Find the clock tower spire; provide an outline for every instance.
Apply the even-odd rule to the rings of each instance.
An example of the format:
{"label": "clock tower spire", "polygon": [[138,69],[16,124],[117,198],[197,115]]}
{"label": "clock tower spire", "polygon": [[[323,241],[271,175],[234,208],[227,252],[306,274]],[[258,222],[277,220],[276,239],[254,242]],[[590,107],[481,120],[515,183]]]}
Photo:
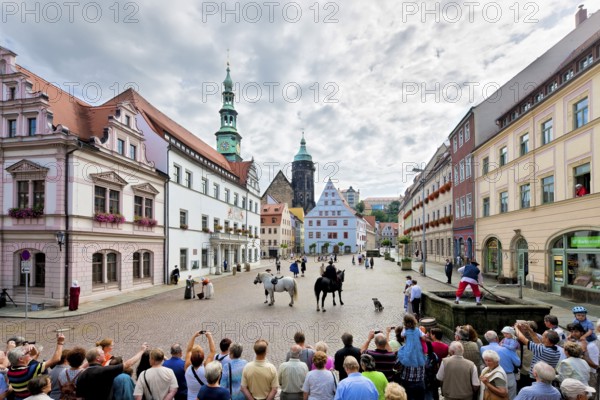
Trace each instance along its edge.
{"label": "clock tower spire", "polygon": [[225,156],[226,160],[237,162],[242,161],[240,145],[242,137],[237,130],[237,112],[234,107],[234,99],[235,95],[233,91],[233,83],[230,74],[229,60],[227,63],[227,74],[223,84],[224,89],[222,93],[222,107],[219,112],[220,113],[221,127],[215,134],[217,141],[217,151]]}

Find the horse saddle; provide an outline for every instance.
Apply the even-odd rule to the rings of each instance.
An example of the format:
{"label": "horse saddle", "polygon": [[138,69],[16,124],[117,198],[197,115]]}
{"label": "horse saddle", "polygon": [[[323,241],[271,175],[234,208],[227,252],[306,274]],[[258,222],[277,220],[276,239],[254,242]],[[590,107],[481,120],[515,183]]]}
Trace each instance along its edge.
{"label": "horse saddle", "polygon": [[275,285],[278,283],[278,280],[283,278],[283,276],[279,276],[281,277],[274,276],[271,280],[271,282],[274,286]]}

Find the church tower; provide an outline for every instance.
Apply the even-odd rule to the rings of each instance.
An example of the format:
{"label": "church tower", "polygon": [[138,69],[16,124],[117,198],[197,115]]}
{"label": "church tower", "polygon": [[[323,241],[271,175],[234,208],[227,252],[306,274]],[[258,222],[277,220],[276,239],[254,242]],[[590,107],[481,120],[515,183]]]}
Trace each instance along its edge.
{"label": "church tower", "polygon": [[314,195],[314,175],[315,169],[312,157],[306,150],[306,143],[303,132],[300,144],[300,148],[294,159],[292,166],[292,186],[294,194],[293,207],[303,207],[305,215],[315,206]]}
{"label": "church tower", "polygon": [[219,112],[221,121],[221,128],[214,134],[217,138],[217,151],[223,155],[227,160],[237,162],[242,161],[241,155],[241,136],[237,131],[237,112],[234,107],[234,103],[233,82],[230,75],[229,61],[227,64],[227,74],[223,83],[224,87],[222,94],[223,105]]}

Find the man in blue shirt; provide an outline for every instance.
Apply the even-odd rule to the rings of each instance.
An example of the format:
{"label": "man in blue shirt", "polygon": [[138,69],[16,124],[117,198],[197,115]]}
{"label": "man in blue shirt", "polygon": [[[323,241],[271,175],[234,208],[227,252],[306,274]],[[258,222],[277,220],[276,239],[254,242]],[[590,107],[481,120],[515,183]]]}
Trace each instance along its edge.
{"label": "man in blue shirt", "polygon": [[343,366],[348,376],[348,377],[339,382],[334,400],[377,400],[379,396],[376,388],[372,381],[360,374],[358,361],[352,356],[347,356],[344,361]]}
{"label": "man in blue shirt", "polygon": [[536,363],[533,369],[533,374],[536,381],[530,386],[522,388],[517,396],[513,400],[561,400],[561,393],[551,385],[556,376],[555,369],[547,363],[541,361]]}
{"label": "man in blue shirt", "polygon": [[520,366],[520,359],[516,352],[499,345],[498,336],[496,332],[492,331],[487,331],[484,336],[490,345],[482,346],[480,350],[482,355],[485,350],[492,350],[496,352],[500,358],[499,365],[503,368],[506,373],[508,381],[507,382],[507,387],[510,400],[512,399],[517,395],[517,384],[514,370]]}
{"label": "man in blue shirt", "polygon": [[174,398],[176,400],[187,400],[187,385],[185,377],[185,368],[184,370],[185,363],[182,357],[182,349],[180,344],[176,343],[172,345],[170,350],[171,358],[163,362],[163,366],[173,370],[177,380],[178,385],[178,389],[176,394]]}

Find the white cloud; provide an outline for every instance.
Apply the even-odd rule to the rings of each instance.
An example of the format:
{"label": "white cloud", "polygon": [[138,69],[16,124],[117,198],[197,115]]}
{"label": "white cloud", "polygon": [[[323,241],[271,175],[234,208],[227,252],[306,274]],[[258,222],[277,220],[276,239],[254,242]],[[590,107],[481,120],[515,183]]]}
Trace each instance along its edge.
{"label": "white cloud", "polygon": [[[483,2],[470,15],[464,2],[398,2],[393,0],[328,2],[281,2],[274,9],[273,22],[269,22],[269,8],[262,2],[226,2],[229,11],[238,6],[238,15],[225,13],[221,8],[223,2],[151,1],[140,2],[78,3],[71,22],[64,7],[62,17],[53,23],[48,3],[37,3],[39,22],[20,8],[14,16],[4,12],[1,29],[4,45],[19,54],[18,63],[56,83],[78,82],[80,88],[91,81],[102,88],[102,102],[132,81],[146,99],[213,146],[219,125],[220,94],[205,96],[206,85],[223,82],[228,47],[234,81],[239,84],[237,96],[243,155],[260,163],[278,162],[284,167],[297,152],[302,128],[306,133],[308,149],[320,166],[318,194],[332,172],[338,188],[355,187],[365,196],[401,194],[407,184],[401,177],[402,162],[427,162],[470,106],[482,100],[480,89],[471,100],[464,88],[459,99],[452,99],[454,83],[477,82],[480,86],[490,82],[504,83],[574,28],[574,15],[579,2],[550,0],[543,3]],[[420,89],[448,88],[446,95],[403,95],[402,88],[414,84]],[[93,4],[102,8],[102,18],[89,23]],[[278,82],[270,102],[268,82]],[[299,22],[291,22],[296,10],[303,11]],[[262,90],[259,101],[248,101],[256,95],[256,85]],[[461,5],[461,18],[457,20],[453,4]],[[422,14],[426,7],[431,11],[437,3],[439,13]],[[257,3],[262,14],[258,22],[249,21],[256,17]],[[293,102],[298,86],[303,93],[297,102]],[[493,22],[498,8],[503,15]],[[325,170],[325,165],[336,165],[335,170]],[[260,182],[264,191],[269,181]],[[18,9],[25,3],[14,3]]]}

